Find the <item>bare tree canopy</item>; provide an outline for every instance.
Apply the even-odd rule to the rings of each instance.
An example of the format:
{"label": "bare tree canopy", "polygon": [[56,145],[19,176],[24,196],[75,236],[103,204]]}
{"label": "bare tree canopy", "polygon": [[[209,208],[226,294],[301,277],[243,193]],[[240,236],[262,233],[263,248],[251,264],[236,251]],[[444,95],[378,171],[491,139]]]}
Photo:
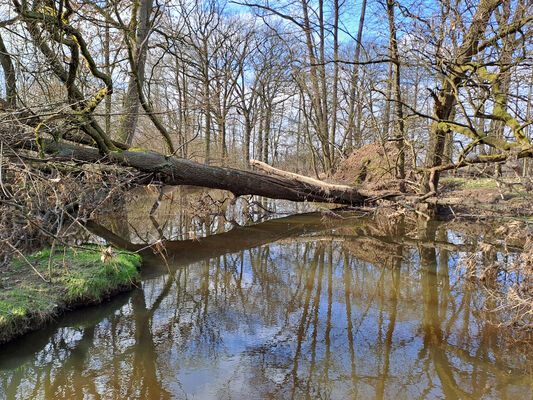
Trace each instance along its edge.
{"label": "bare tree canopy", "polygon": [[[110,163],[151,174],[168,184],[193,184],[226,188],[236,194],[250,193],[296,200],[323,200],[357,204],[368,198],[352,187],[345,195],[296,185],[288,192],[275,184],[272,177],[216,167],[210,169],[200,164],[247,169],[252,158],[299,173],[332,176],[342,158],[367,143],[394,141],[399,149],[394,164],[397,178],[406,181],[406,168],[419,174],[422,193],[437,193],[439,173],[469,165],[504,162],[526,177],[528,165],[517,160],[533,156],[530,138],[532,87],[532,44],[533,4],[524,0],[483,0],[475,2],[399,2],[385,1],[357,6],[336,0],[313,2],[241,2],[172,0],[161,3],[145,0],[130,4],[115,0],[70,2],[14,0],[3,4],[0,26],[0,63],[3,71],[1,113],[2,160],[43,173],[71,173],[87,163]],[[4,171],[2,185],[4,198],[9,199],[9,167]]]}

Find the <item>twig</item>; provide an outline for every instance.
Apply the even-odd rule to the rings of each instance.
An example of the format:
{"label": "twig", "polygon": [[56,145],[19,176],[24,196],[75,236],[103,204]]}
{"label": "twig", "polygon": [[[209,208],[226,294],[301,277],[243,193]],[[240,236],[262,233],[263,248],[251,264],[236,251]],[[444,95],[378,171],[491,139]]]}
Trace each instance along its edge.
{"label": "twig", "polygon": [[0,140],[0,186],[2,190],[2,191],[7,198],[11,198],[13,196],[9,192],[5,187],[3,183],[2,171],[3,163],[3,141]]}
{"label": "twig", "polygon": [[44,282],[48,283],[52,282],[47,280],[44,277],[23,254],[23,253],[11,244],[12,243],[6,242],[7,245],[23,258],[23,259],[33,270]]}
{"label": "twig", "polygon": [[414,212],[419,215],[427,219],[425,220],[429,220],[432,218],[427,214],[422,212],[406,204],[402,203],[397,203],[406,209]]}
{"label": "twig", "polygon": [[450,210],[454,217],[455,219],[457,217],[452,207],[450,206],[448,206]]}

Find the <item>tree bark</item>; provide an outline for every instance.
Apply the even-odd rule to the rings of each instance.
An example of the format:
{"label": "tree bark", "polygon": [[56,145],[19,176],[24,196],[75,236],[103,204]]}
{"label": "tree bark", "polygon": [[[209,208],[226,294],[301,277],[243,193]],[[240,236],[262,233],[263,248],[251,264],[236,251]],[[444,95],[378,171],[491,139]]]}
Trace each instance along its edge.
{"label": "tree bark", "polygon": [[[501,4],[501,0],[482,0],[479,4],[477,8],[470,27],[463,40],[453,64],[449,69],[452,75],[446,79],[438,95],[434,95],[434,122],[431,129],[431,147],[428,151],[426,159],[426,168],[434,168],[442,165],[446,138],[451,132],[449,128],[443,126],[438,122],[445,121],[449,121],[454,112],[457,101],[457,97],[456,89],[464,80],[465,76],[461,68],[472,60],[473,56],[481,50],[478,48],[479,42],[482,38],[491,17],[495,9]],[[426,174],[422,183],[422,191],[427,192],[432,188],[438,188],[439,172],[430,174]]]}
{"label": "tree bark", "polygon": [[[317,181],[317,183],[278,176],[271,176],[261,173],[204,165],[187,160],[169,157],[155,151],[130,151],[112,152],[103,157],[97,149],[44,139],[43,144],[44,151],[51,156],[51,160],[72,160],[93,163],[100,162],[132,168],[141,172],[153,174],[153,179],[167,185],[188,185],[227,190],[237,196],[244,195],[258,195],[275,199],[284,199],[294,201],[304,201],[327,202],[350,205],[360,205],[371,200],[371,194],[364,194],[355,187],[339,185],[330,185],[324,182]],[[31,146],[31,142],[24,142],[20,146]]]}
{"label": "tree bark", "polygon": [[[121,121],[118,136],[118,140],[131,146],[138,120],[139,100],[138,86],[142,87],[144,82],[145,67],[147,52],[147,38],[150,32],[150,17],[153,5],[153,0],[139,0],[140,2],[134,9],[134,14],[132,18],[136,27],[135,37],[131,40],[131,44],[136,64],[137,71],[132,73],[129,80],[128,87],[124,102],[123,109],[124,115]],[[138,76],[139,82],[136,82]]]}

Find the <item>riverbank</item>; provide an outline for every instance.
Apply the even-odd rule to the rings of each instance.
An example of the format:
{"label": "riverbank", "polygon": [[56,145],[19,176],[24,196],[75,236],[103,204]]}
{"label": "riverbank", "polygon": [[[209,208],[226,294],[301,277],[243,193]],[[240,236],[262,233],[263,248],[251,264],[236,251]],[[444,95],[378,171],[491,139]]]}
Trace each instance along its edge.
{"label": "riverbank", "polygon": [[486,217],[510,217],[528,221],[533,215],[533,199],[531,189],[515,179],[504,182],[491,178],[477,178],[445,177],[441,180],[440,195],[435,200],[445,214],[447,209],[453,209],[459,214],[472,216],[481,218]]}
{"label": "riverbank", "polygon": [[117,293],[129,290],[133,287],[138,278],[141,259],[139,255],[125,252],[115,253],[109,249],[100,251],[96,248],[82,249],[69,249],[57,248],[51,258],[49,249],[42,250],[30,256],[23,256],[13,259],[11,263],[0,271],[0,344],[32,330],[38,329],[65,311],[82,306],[96,304]]}

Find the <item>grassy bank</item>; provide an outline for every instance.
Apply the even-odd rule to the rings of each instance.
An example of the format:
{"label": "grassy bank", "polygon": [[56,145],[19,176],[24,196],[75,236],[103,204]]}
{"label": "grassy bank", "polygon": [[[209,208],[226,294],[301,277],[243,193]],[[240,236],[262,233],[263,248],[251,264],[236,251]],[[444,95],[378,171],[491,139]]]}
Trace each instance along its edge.
{"label": "grassy bank", "polygon": [[104,256],[98,251],[58,248],[51,259],[50,250],[46,249],[29,256],[17,258],[8,267],[0,269],[0,344],[29,331],[37,329],[65,310],[82,305],[98,303],[113,294],[130,289],[137,279],[141,258],[137,254],[124,253]]}

